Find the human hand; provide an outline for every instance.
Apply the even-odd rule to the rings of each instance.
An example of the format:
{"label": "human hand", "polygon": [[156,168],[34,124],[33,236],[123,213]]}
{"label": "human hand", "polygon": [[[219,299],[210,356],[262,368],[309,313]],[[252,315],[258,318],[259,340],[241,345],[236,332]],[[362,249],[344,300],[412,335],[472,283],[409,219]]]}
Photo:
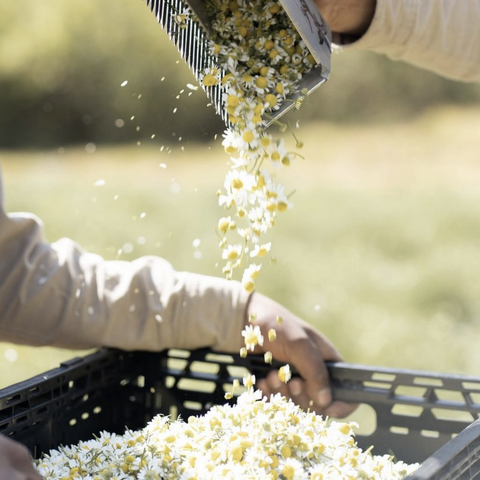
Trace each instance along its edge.
{"label": "human hand", "polygon": [[[270,350],[274,359],[294,366],[302,378],[293,378],[286,384],[280,381],[277,371],[273,371],[264,379],[258,381],[257,386],[267,396],[278,392],[291,399],[304,409],[313,410],[320,414],[336,417],[343,417],[355,410],[356,405],[332,400],[328,372],[324,361],[342,361],[342,357],[330,341],[318,331],[273,300],[259,293],[255,292],[251,297],[247,313],[257,316],[251,326],[259,326],[264,338],[263,346],[257,345],[253,353],[264,353]],[[273,328],[276,333],[276,339],[270,342],[268,333]],[[277,316],[282,317],[282,322],[278,323]]]}
{"label": "human hand", "polygon": [[314,0],[322,15],[330,27],[334,35],[338,34],[354,36],[361,36],[366,32],[374,16],[376,5],[376,0]]}
{"label": "human hand", "polygon": [[42,478],[33,466],[32,460],[27,449],[22,445],[0,434],[0,480],[42,480]]}

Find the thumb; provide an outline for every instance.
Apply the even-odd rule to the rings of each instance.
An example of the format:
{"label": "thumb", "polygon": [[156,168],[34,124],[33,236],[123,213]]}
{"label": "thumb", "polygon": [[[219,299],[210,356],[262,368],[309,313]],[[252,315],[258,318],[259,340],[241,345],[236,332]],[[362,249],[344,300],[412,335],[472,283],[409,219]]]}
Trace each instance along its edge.
{"label": "thumb", "polygon": [[308,338],[308,343],[305,344],[291,357],[296,359],[295,364],[298,372],[304,379],[307,391],[314,404],[319,409],[323,409],[332,403],[332,394],[328,370],[325,361],[343,361],[343,357],[327,337],[323,336],[319,331],[308,326],[307,328]]}
{"label": "thumb", "polygon": [[295,366],[298,372],[305,382],[305,386],[309,397],[313,402],[313,407],[317,409],[323,409],[332,403],[332,396],[328,371],[325,362],[324,357],[316,344],[312,339],[308,339],[307,342],[298,343],[291,346],[292,350],[291,358],[295,359]]}

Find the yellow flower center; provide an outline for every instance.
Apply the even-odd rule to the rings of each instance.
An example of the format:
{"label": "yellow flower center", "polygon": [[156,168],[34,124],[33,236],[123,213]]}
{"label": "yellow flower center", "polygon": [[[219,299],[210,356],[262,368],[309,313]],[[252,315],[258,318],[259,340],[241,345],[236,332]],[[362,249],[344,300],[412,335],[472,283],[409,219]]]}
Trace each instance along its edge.
{"label": "yellow flower center", "polygon": [[253,331],[249,331],[249,332],[245,337],[245,343],[249,345],[254,345],[254,346],[258,344],[258,340],[257,336]]}
{"label": "yellow flower center", "polygon": [[257,255],[260,257],[264,257],[268,252],[268,251],[265,247],[261,247],[258,251]]}
{"label": "yellow flower center", "polygon": [[271,94],[267,94],[265,97],[265,101],[272,107],[276,106],[278,102],[277,98],[275,95]]}
{"label": "yellow flower center", "polygon": [[236,260],[238,257],[239,256],[237,251],[235,250],[230,250],[228,254],[227,259],[230,261]]}
{"label": "yellow flower center", "polygon": [[252,131],[248,130],[243,133],[242,138],[246,143],[251,143],[254,139],[254,134]]}
{"label": "yellow flower center", "polygon": [[211,74],[206,74],[203,78],[202,82],[204,86],[208,87],[216,85],[218,82],[218,80]]}
{"label": "yellow flower center", "polygon": [[249,293],[253,292],[255,288],[255,286],[254,282],[248,280],[244,282],[243,283],[243,288]]}
{"label": "yellow flower center", "polygon": [[269,69],[267,66],[263,66],[260,70],[260,75],[263,75],[261,76],[266,77],[268,75]]}
{"label": "yellow flower center", "polygon": [[232,107],[236,107],[239,105],[240,101],[240,99],[235,95],[229,95],[227,98],[227,104]]}
{"label": "yellow flower center", "polygon": [[273,5],[268,9],[270,13],[275,14],[279,12],[280,10],[280,5],[278,3]]}
{"label": "yellow flower center", "polygon": [[295,475],[295,471],[292,465],[285,465],[282,470],[282,474],[288,479],[291,479]]}
{"label": "yellow flower center", "polygon": [[244,185],[242,181],[239,179],[237,178],[232,180],[232,187],[236,189],[241,189]]}
{"label": "yellow flower center", "polygon": [[248,31],[246,27],[244,26],[239,26],[237,30],[240,36],[242,37],[246,37],[248,33]]}
{"label": "yellow flower center", "polygon": [[263,89],[267,87],[268,86],[268,82],[266,78],[262,77],[258,77],[255,82],[256,86]]}
{"label": "yellow flower center", "polygon": [[269,52],[269,56],[272,60],[276,58],[279,54],[278,50],[274,49]]}
{"label": "yellow flower center", "polygon": [[271,143],[271,139],[269,137],[265,136],[261,138],[261,145],[264,147],[268,147]]}
{"label": "yellow flower center", "polygon": [[292,453],[292,452],[291,448],[287,445],[283,445],[281,449],[281,453],[284,458],[288,458],[291,457]]}
{"label": "yellow flower center", "polygon": [[269,51],[273,49],[275,45],[273,41],[269,40],[265,42],[264,46],[267,51]]}

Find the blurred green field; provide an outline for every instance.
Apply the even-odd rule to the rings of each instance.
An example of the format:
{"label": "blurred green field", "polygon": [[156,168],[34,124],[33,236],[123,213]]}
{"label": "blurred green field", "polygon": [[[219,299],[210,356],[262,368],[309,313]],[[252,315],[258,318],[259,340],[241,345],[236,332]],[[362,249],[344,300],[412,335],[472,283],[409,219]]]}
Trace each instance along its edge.
{"label": "blurred green field", "polygon": [[[348,362],[480,375],[480,148],[480,109],[456,108],[435,109],[411,122],[380,125],[350,126],[325,123],[310,124],[300,132],[305,144],[305,160],[298,160],[283,178],[287,189],[294,190],[294,210],[279,218],[273,234],[275,265],[266,265],[257,289],[280,301],[326,333],[337,344]],[[85,248],[109,259],[132,259],[145,254],[162,255],[178,269],[220,275],[220,252],[214,230],[218,218],[224,213],[216,203],[215,191],[222,185],[228,162],[219,141],[209,145],[177,142],[163,146],[153,140],[149,143],[113,147],[99,146],[93,154],[74,147],[48,151],[0,151],[8,211],[31,211],[44,220],[47,239],[52,241],[65,236],[73,238]],[[0,388],[53,367],[79,352],[0,345]],[[104,180],[104,186],[95,186],[98,180]]]}

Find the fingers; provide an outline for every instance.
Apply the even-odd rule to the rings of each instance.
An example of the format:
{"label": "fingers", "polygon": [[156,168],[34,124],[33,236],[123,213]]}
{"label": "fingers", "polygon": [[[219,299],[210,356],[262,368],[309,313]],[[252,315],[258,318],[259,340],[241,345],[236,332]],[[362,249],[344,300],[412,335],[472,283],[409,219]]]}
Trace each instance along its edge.
{"label": "fingers", "polygon": [[24,446],[7,438],[7,437],[0,435],[0,480],[42,480],[42,478],[35,469],[33,465],[32,460],[28,451]]}
{"label": "fingers", "polygon": [[307,390],[305,380],[294,376],[286,385],[278,379],[278,371],[274,370],[269,373],[266,378],[258,379],[257,386],[267,398],[278,393],[290,399],[304,410],[314,411],[319,414],[325,417],[343,418],[357,409],[357,405],[338,401],[334,401],[325,408],[321,408],[312,404],[310,396]]}
{"label": "fingers", "polygon": [[[343,361],[342,356],[328,339],[310,325],[294,315],[286,309],[272,300],[256,292],[251,298],[249,312],[257,314],[255,322],[260,328],[265,339],[265,345],[257,345],[256,352],[261,354],[269,350],[275,359],[295,367],[301,378],[293,379],[286,384],[281,382],[276,371],[271,372],[265,379],[259,381],[257,385],[267,397],[278,392],[291,399],[305,410],[309,408],[319,413],[326,413],[340,417],[349,414],[356,407],[338,402],[332,402],[332,396],[329,376],[325,361]],[[272,339],[268,333],[272,330],[276,331]],[[283,318],[282,323],[275,320],[279,317]]]}
{"label": "fingers", "polygon": [[348,403],[339,401],[333,401],[332,404],[327,407],[322,413],[325,416],[336,418],[343,418],[354,412],[358,408],[357,404]]}
{"label": "fingers", "polygon": [[305,382],[305,387],[306,393],[313,403],[312,407],[317,411],[326,408],[332,401],[332,397],[329,376],[325,362],[325,360],[336,359],[337,354],[331,346],[327,343],[315,338],[318,333],[312,332],[309,337],[304,338],[289,345],[289,355],[298,372]]}

